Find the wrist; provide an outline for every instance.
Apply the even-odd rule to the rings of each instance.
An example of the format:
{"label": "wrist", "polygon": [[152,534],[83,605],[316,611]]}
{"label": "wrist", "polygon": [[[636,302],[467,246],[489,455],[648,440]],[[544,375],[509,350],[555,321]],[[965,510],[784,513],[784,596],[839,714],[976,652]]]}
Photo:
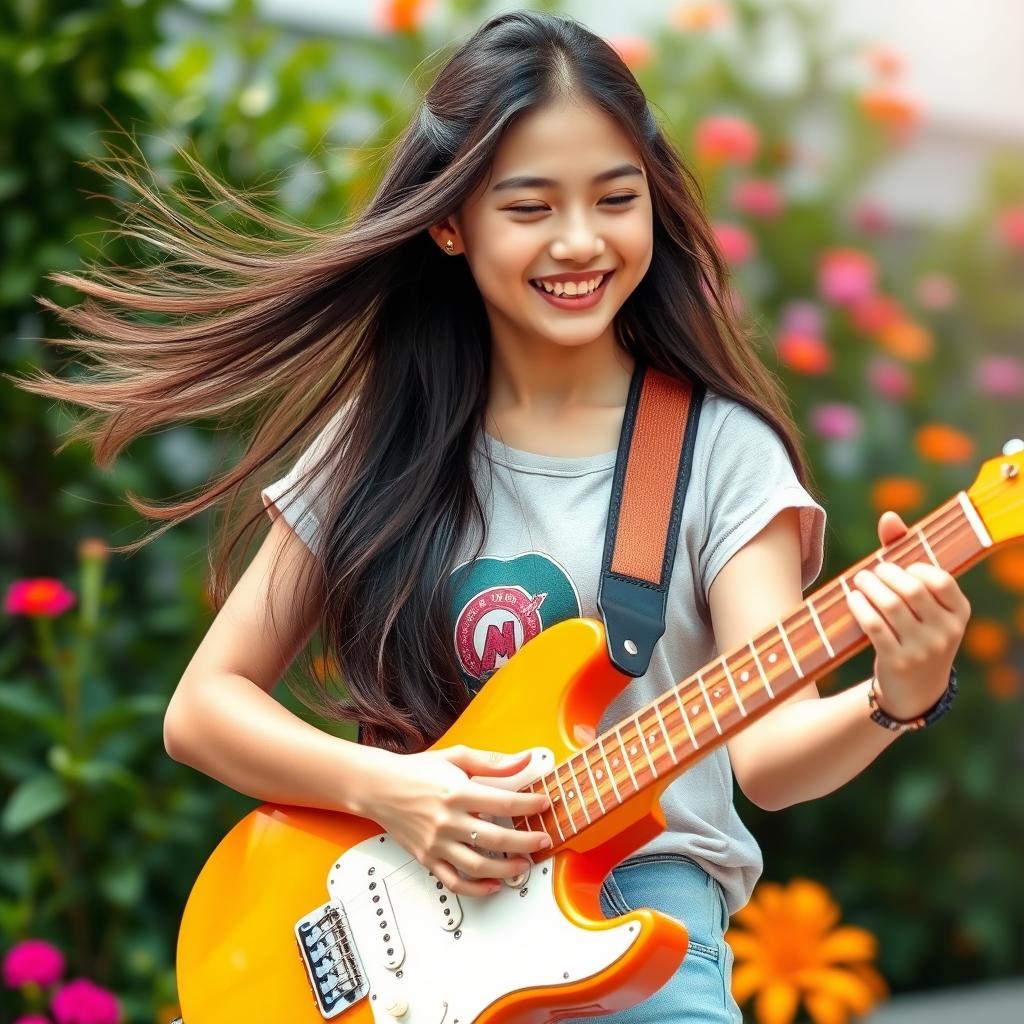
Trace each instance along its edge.
{"label": "wrist", "polygon": [[884,694],[880,694],[880,685],[876,674],[869,680],[868,699],[872,720],[884,727],[898,733],[918,730],[934,723],[949,711],[957,691],[957,673],[954,665],[950,671],[946,687],[942,694],[927,707],[914,714],[893,715],[885,703]]}

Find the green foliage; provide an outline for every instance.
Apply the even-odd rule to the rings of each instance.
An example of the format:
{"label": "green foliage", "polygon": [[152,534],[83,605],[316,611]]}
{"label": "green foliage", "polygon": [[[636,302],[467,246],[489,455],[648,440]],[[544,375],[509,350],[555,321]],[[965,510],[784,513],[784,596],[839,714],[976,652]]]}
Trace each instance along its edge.
{"label": "green foliage", "polygon": [[[214,844],[254,802],[170,760],[163,750],[161,718],[167,700],[210,620],[204,593],[204,523],[189,524],[131,558],[106,564],[76,552],[84,537],[121,538],[138,524],[120,498],[126,488],[150,497],[198,485],[228,452],[196,424],[144,439],[110,471],[97,471],[80,445],[53,458],[66,413],[10,387],[4,390],[6,457],[0,476],[0,527],[5,587],[16,579],[47,574],[62,579],[79,560],[78,608],[50,624],[11,618],[0,653],[0,948],[28,935],[49,938],[66,948],[75,969],[117,990],[132,1021],[152,1021],[155,1007],[174,1001],[173,956],[177,925],[190,886]],[[800,424],[822,399],[849,403],[864,412],[865,432],[853,445],[807,436],[817,484],[829,513],[826,580],[878,545],[869,485],[880,476],[907,475],[927,489],[922,514],[971,482],[979,460],[950,468],[924,462],[907,441],[919,425],[935,420],[961,425],[989,458],[1016,429],[1008,408],[969,387],[971,369],[981,355],[1017,347],[1024,318],[1021,259],[991,242],[996,211],[1024,197],[1021,153],[996,154],[985,190],[964,222],[936,230],[907,227],[868,237],[849,223],[854,195],[892,147],[832,75],[856,48],[826,42],[827,17],[800,3],[771,3],[772,15],[798,36],[805,59],[802,82],[786,94],[769,94],[749,71],[770,43],[764,2],[735,3],[737,39],[732,51],[668,26],[653,41],[653,60],[636,71],[661,121],[690,153],[697,124],[711,113],[737,113],[758,127],[763,141],[753,174],[780,179],[800,120],[814,113],[830,128],[820,175],[791,199],[780,221],[744,223],[759,245],[757,258],[735,272],[766,360],[784,377]],[[177,0],[14,0],[0,20],[0,209],[0,307],[6,372],[59,363],[37,338],[55,333],[32,296],[78,301],[45,277],[93,259],[127,264],[143,258],[123,242],[96,241],[113,210],[84,161],[101,153],[101,137],[119,125],[137,129],[148,159],[168,182],[187,174],[171,147],[188,144],[204,164],[232,185],[264,192],[285,215],[309,224],[331,225],[366,197],[381,168],[379,154],[415,105],[438,49],[477,26],[485,6],[476,0],[448,4],[444,31],[327,38],[264,23],[241,1],[223,13],[202,13]],[[982,668],[960,657],[962,695],[955,713],[936,730],[903,739],[852,783],[826,798],[769,815],[736,797],[765,852],[768,879],[808,875],[830,886],[850,921],[869,927],[881,940],[881,969],[897,990],[996,977],[1024,970],[1024,892],[1018,884],[1024,800],[1020,699],[999,706],[982,684]],[[839,315],[826,318],[836,367],[824,377],[805,376],[779,364],[771,339],[790,301],[817,299],[817,258],[831,246],[856,246],[877,261],[881,289],[904,302],[935,336],[934,355],[912,368],[915,392],[902,406],[885,401],[864,382],[870,342]],[[979,569],[962,581],[976,614],[1009,622],[1009,594]],[[953,310],[934,314],[915,303],[915,283],[930,269],[954,279],[961,297]],[[729,197],[738,169],[701,175],[711,217],[734,220]],[[842,685],[866,677],[868,665],[857,659],[840,673]]]}

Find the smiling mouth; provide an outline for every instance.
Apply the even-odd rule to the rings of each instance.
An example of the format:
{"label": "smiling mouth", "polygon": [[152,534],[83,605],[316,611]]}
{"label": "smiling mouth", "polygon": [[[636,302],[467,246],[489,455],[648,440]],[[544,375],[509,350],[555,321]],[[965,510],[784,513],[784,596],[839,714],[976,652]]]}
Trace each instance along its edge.
{"label": "smiling mouth", "polygon": [[564,292],[560,294],[553,291],[549,291],[534,279],[529,280],[530,285],[543,294],[551,297],[570,300],[586,298],[591,296],[604,287],[615,271],[603,273],[601,282],[593,291],[585,293],[573,295]]}

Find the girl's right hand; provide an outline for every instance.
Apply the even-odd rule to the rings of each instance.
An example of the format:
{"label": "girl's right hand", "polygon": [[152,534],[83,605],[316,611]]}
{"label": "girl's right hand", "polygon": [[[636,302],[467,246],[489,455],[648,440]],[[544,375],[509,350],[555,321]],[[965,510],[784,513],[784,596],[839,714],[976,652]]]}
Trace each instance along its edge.
{"label": "girl's right hand", "polygon": [[[551,847],[551,840],[544,831],[518,831],[475,816],[482,813],[499,819],[537,815],[551,807],[547,794],[510,791],[473,781],[469,775],[507,776],[522,770],[529,762],[530,751],[509,755],[474,749],[461,744],[448,748],[403,755],[375,747],[363,748],[368,758],[367,789],[358,812],[382,825],[388,833],[453,893],[480,897],[501,889],[500,878],[512,878],[526,870],[527,863],[515,854],[525,855]],[[496,859],[486,855],[486,850],[500,854]],[[472,831],[478,833],[475,842],[469,838]],[[456,869],[471,877],[465,879]]]}

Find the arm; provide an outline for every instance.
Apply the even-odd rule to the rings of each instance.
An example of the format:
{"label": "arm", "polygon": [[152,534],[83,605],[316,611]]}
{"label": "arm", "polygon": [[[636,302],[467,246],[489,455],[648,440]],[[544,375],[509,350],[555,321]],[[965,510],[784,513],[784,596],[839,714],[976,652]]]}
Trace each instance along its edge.
{"label": "arm", "polygon": [[[171,699],[164,720],[164,745],[170,756],[243,793],[265,801],[362,813],[363,780],[377,758],[388,753],[333,736],[303,721],[279,703],[269,692],[316,627],[320,611],[313,601],[296,601],[301,581],[317,570],[312,555],[280,516],[228,598],[190,662]],[[274,587],[268,586],[270,569],[278,557],[282,560],[274,576]],[[268,619],[272,611],[279,635]]]}
{"label": "arm", "polygon": [[[804,687],[729,742],[738,781],[749,798],[766,809],[777,809],[831,792],[858,774],[898,737],[871,721],[866,699],[869,680],[823,700],[813,684]],[[970,615],[970,604],[951,574],[929,563],[914,563],[905,569],[888,560],[854,578],[855,586],[847,602],[851,614],[874,645],[879,704],[897,718],[908,719],[923,715],[941,696]],[[713,580],[709,594],[717,639],[725,648],[738,645],[799,603],[799,542],[794,514],[786,509],[736,553]],[[884,547],[908,533],[908,526],[891,510],[880,518],[877,531]],[[753,591],[741,585],[747,580],[760,581]]]}

